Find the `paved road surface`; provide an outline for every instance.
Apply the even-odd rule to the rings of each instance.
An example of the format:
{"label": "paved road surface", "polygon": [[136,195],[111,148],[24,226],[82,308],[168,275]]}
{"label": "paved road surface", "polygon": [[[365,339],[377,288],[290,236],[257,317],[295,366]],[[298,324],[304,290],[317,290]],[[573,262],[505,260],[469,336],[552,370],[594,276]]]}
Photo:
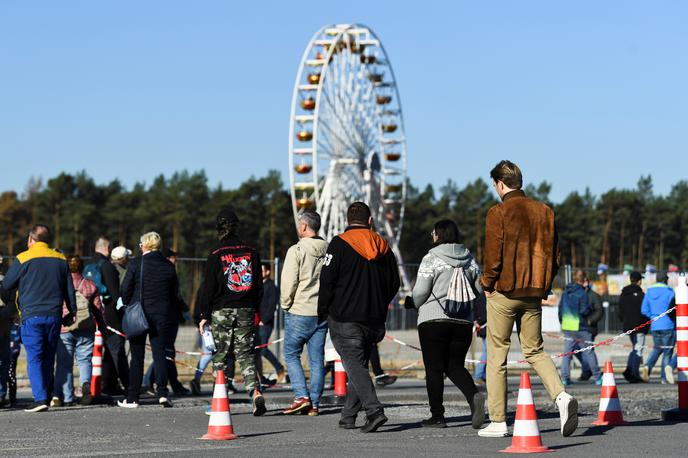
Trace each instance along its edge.
{"label": "paved road surface", "polygon": [[[469,409],[455,387],[447,388],[446,404],[449,428],[441,430],[421,428],[418,422],[428,415],[423,381],[405,380],[379,391],[390,420],[378,433],[368,434],[337,428],[338,408],[325,406],[320,417],[292,417],[279,414],[291,395],[287,389],[267,392],[269,413],[260,419],[250,415],[247,394],[240,393],[232,397],[233,424],[240,440],[221,442],[210,442],[197,439],[206,432],[208,419],[204,412],[211,396],[178,398],[173,409],[164,409],[157,406],[153,398],[144,398],[145,405],[135,411],[103,406],[53,409],[46,413],[28,414],[20,410],[0,411],[0,448],[2,456],[113,456],[120,455],[153,456],[323,456],[491,456],[510,444],[510,439],[481,439],[470,426]],[[674,407],[676,400],[676,386],[618,384],[628,426],[611,428],[590,426],[596,418],[599,387],[589,384],[574,385],[571,390],[581,401],[580,427],[572,437],[562,438],[558,431],[558,415],[533,377],[535,399],[544,443],[565,456],[634,456],[651,453],[661,456],[685,456],[688,424],[665,424],[658,420],[661,407]],[[510,385],[510,412],[515,409],[515,392],[518,380],[513,378]],[[21,392],[26,399],[29,392]]]}

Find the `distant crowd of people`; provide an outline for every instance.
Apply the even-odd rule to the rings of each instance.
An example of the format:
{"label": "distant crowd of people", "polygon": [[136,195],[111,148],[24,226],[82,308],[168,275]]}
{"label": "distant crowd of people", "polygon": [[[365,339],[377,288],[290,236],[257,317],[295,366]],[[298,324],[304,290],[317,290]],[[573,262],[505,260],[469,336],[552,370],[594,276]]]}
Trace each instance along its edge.
{"label": "distant crowd of people", "polygon": [[[294,398],[282,413],[318,416],[326,372],[325,346],[328,333],[348,376],[348,391],[339,422],[340,428],[374,432],[388,420],[374,387],[392,383],[397,379],[381,370],[376,345],[384,338],[388,307],[400,289],[399,265],[389,243],[374,230],[371,210],[364,202],[354,202],[347,210],[348,229],[328,242],[320,237],[321,216],[312,210],[301,213],[297,226],[299,241],[288,249],[282,270],[279,289],[271,279],[271,265],[262,263],[257,248],[240,237],[241,220],[232,207],[223,208],[216,217],[216,238],[207,258],[203,281],[196,298],[195,316],[200,346],[207,348],[208,330],[215,343],[200,359],[190,386],[192,394],[201,394],[201,377],[211,361],[214,371],[226,371],[229,392],[233,392],[234,367],[237,362],[256,417],[266,413],[262,356],[273,365],[278,382],[289,376]],[[122,245],[112,249],[106,236],[99,238],[89,261],[50,249],[51,231],[38,223],[27,236],[27,250],[19,254],[0,283],[0,398],[3,406],[16,401],[16,364],[21,342],[26,350],[27,367],[34,403],[26,408],[27,413],[91,401],[91,363],[96,327],[104,337],[103,393],[123,397],[116,403],[123,408],[139,408],[140,393],[152,390],[162,407],[172,407],[168,384],[176,396],[190,392],[179,382],[175,361],[175,342],[180,324],[190,319],[188,307],[181,295],[175,266],[176,253],[163,247],[160,235],[153,231],[140,236],[140,257]],[[437,220],[429,236],[434,247],[422,258],[414,288],[403,304],[418,311],[418,332],[425,370],[430,417],[422,421],[424,427],[446,427],[443,400],[445,376],[464,394],[471,411],[472,425],[482,437],[507,437],[507,357],[515,324],[524,356],[540,378],[560,414],[562,436],[568,436],[578,427],[578,403],[565,389],[570,383],[570,355],[563,359],[560,374],[543,347],[541,303],[549,296],[560,261],[554,214],[550,207],[524,195],[521,170],[511,161],[502,161],[491,170],[492,184],[502,201],[487,212],[483,268],[464,245],[457,223],[447,219]],[[594,340],[603,311],[600,297],[591,290],[585,272],[577,270],[562,296],[558,309],[568,353]],[[670,381],[671,351],[675,337],[673,320],[668,315],[651,324],[655,346],[645,366],[641,366],[644,330],[629,335],[634,346],[624,376],[630,381],[646,380],[661,353],[663,379]],[[632,329],[672,307],[673,291],[660,282],[643,294],[636,271],[622,294],[620,308],[625,328]],[[284,311],[284,366],[265,345],[271,338],[276,307]],[[465,360],[476,329],[484,352],[473,376],[465,367]],[[602,380],[594,351],[578,353],[583,367],[582,379]],[[148,342],[154,362],[144,376],[144,358]],[[300,359],[305,346],[308,352],[309,382]],[[75,392],[72,368],[76,356],[80,379]],[[491,422],[484,429],[486,400]],[[486,383],[487,400],[476,384]],[[359,413],[366,417],[362,426],[356,426]],[[376,377],[372,379],[368,367],[372,363]],[[124,350],[127,339],[131,359]]]}

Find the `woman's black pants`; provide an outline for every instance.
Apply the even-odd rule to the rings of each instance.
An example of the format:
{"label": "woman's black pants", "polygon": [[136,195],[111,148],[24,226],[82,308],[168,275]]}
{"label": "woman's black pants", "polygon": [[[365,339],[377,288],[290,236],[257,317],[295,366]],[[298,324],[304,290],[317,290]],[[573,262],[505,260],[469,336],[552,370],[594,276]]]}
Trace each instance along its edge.
{"label": "woman's black pants", "polygon": [[444,415],[443,398],[445,375],[458,387],[470,403],[477,390],[470,372],[465,367],[465,358],[472,341],[472,325],[468,324],[449,321],[429,321],[419,325],[418,329],[424,365],[426,372],[426,384],[432,417]]}

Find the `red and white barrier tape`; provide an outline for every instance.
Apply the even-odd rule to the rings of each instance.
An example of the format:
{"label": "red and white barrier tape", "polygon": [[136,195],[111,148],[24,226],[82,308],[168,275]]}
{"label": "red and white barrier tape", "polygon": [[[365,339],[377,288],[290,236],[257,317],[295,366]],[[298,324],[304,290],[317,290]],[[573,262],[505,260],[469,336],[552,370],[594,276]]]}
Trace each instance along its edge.
{"label": "red and white barrier tape", "polygon": [[[583,348],[551,356],[552,359],[558,359],[567,356],[572,356],[576,354],[591,350],[597,347],[604,346],[608,346],[613,344],[622,337],[627,336],[649,325],[672,312],[676,309],[676,305],[656,317],[630,330],[624,332],[618,335],[597,343],[593,343]],[[420,351],[423,351],[418,347],[404,342],[392,336],[385,336],[386,339],[407,347]],[[507,365],[526,364],[527,360],[524,359],[520,360],[513,360],[507,361]],[[476,364],[486,364],[487,361],[467,359],[464,362]],[[411,367],[414,365],[420,363],[416,361]]]}

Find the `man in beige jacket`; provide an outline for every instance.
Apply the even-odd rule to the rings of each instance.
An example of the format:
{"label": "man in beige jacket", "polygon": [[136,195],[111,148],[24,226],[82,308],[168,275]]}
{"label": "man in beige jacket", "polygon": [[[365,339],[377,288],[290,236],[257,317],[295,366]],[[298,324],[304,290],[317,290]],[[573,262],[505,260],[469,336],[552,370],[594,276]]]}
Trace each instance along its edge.
{"label": "man in beige jacket", "polygon": [[[324,346],[328,327],[327,320],[319,320],[317,309],[320,274],[323,265],[328,243],[317,235],[321,224],[320,215],[314,212],[304,212],[299,219],[297,229],[300,241],[288,249],[281,275],[281,306],[285,313],[285,339],[284,346],[287,369],[295,396],[293,403],[283,411],[286,415],[308,412],[312,417],[319,414],[318,406],[324,385]],[[301,363],[301,355],[304,345],[308,346],[310,374],[310,391],[307,386],[304,372]]]}

